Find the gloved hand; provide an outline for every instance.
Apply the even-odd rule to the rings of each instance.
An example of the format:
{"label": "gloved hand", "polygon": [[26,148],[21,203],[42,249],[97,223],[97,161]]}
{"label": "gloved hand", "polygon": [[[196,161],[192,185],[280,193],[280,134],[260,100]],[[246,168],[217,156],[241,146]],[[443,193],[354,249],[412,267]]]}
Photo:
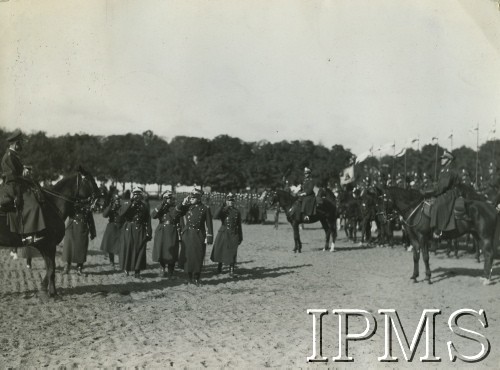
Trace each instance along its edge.
{"label": "gloved hand", "polygon": [[190,197],[188,196],[184,198],[182,204],[182,205],[186,205],[190,203],[189,202]]}
{"label": "gloved hand", "polygon": [[16,196],[14,200],[15,207],[18,209],[21,209],[23,205],[23,200],[22,196]]}
{"label": "gloved hand", "polygon": [[146,235],[146,239],[148,242],[152,240],[152,236],[148,234]]}

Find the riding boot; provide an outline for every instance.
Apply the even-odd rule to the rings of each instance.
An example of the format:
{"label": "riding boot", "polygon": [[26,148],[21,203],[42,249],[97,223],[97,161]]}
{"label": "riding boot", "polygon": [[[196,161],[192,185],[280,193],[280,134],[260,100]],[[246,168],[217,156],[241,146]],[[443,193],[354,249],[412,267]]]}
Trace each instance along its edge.
{"label": "riding boot", "polygon": [[217,274],[223,273],[222,272],[222,265],[223,265],[222,263],[218,263],[217,270]]}
{"label": "riding boot", "polygon": [[200,277],[200,273],[195,273],[194,276],[195,280],[195,284],[196,286],[200,286],[201,284]]}
{"label": "riding boot", "polygon": [[79,263],[78,265],[77,263],[77,273],[78,275],[82,275],[83,265],[83,263]]}
{"label": "riding boot", "polygon": [[71,267],[71,263],[67,263],[67,264],[64,269],[63,272],[63,274],[69,274],[69,273]]}

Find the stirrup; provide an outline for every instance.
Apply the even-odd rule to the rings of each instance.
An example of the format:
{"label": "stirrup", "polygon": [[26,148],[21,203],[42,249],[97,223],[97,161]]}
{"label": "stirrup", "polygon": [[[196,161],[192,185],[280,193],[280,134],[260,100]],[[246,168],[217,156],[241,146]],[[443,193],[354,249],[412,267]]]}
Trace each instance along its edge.
{"label": "stirrup", "polygon": [[32,235],[22,238],[22,242],[24,246],[29,246],[34,245],[44,239],[44,237],[43,236],[39,236]]}

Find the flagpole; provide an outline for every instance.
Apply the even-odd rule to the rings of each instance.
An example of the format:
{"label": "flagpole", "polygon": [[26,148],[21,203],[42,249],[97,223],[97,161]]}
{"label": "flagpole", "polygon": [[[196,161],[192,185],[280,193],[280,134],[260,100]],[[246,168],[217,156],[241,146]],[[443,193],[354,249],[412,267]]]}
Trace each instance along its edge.
{"label": "flagpole", "polygon": [[479,158],[479,124],[477,124],[476,131],[476,177],[476,184],[478,184],[478,176]]}
{"label": "flagpole", "polygon": [[406,189],[407,178],[406,169],[406,155],[407,151],[405,151],[404,158],[404,189]]}
{"label": "flagpole", "polygon": [[438,140],[436,140],[435,149],[435,157],[434,180],[436,183],[437,179],[437,172],[438,154]]}
{"label": "flagpole", "polygon": [[453,149],[453,131],[452,131],[449,137],[450,139],[450,153]]}

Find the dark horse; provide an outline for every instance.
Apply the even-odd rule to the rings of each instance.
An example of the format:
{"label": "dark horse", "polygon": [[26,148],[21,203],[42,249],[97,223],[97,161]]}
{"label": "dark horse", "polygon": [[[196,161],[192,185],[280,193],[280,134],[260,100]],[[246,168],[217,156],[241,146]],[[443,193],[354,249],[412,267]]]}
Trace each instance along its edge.
{"label": "dark horse", "polygon": [[[337,234],[336,223],[337,219],[336,200],[335,195],[328,188],[320,188],[317,197],[317,210],[316,215],[309,217],[309,221],[304,222],[299,212],[294,212],[291,216],[291,211],[295,204],[297,197],[284,190],[277,190],[273,192],[270,198],[270,206],[277,204],[284,209],[287,219],[292,226],[295,245],[293,251],[301,253],[302,243],[300,239],[299,225],[302,223],[311,223],[320,222],[325,232],[325,245],[323,250],[327,250],[334,251]],[[331,243],[329,247],[330,240],[331,236]]]}
{"label": "dark horse", "polygon": [[[426,270],[426,280],[431,283],[431,273],[429,265],[429,246],[432,236],[430,225],[430,218],[427,211],[429,206],[423,195],[416,190],[391,187],[384,190],[385,194],[397,213],[403,217],[403,227],[407,230],[413,249],[414,272],[411,277],[415,282],[419,274],[419,264],[420,252],[422,252]],[[451,239],[468,233],[472,234],[474,238],[484,253],[484,268],[483,277],[485,285],[490,283],[493,265],[494,251],[497,246],[500,231],[499,218],[494,207],[486,202],[470,199],[465,199],[466,218],[456,219],[456,229],[442,234],[442,239]]]}
{"label": "dark horse", "polygon": [[[35,248],[38,249],[44,260],[46,269],[46,274],[41,284],[41,290],[47,292],[49,296],[54,296],[57,294],[55,286],[55,264],[56,246],[62,241],[65,231],[65,220],[72,211],[73,207],[76,202],[96,202],[98,195],[98,189],[94,178],[88,173],[80,167],[76,174],[63,178],[52,187],[48,188],[42,188],[43,196],[44,200],[42,205],[46,226],[46,233],[44,239],[37,243]],[[3,211],[0,215],[0,245],[3,247],[21,247],[22,243],[19,235],[10,231],[10,227],[7,224],[7,216]]]}

